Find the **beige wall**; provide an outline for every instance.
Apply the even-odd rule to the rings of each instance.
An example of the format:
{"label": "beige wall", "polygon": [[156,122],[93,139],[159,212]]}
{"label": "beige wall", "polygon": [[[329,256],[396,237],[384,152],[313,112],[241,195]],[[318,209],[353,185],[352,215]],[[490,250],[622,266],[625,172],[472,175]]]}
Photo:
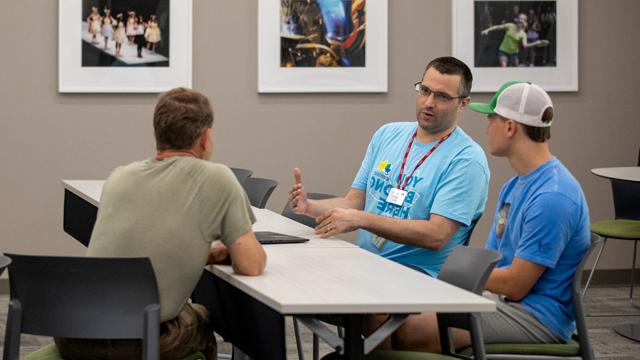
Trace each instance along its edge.
{"label": "beige wall", "polygon": [[[348,189],[372,133],[384,122],[414,119],[414,94],[410,85],[418,80],[427,60],[451,52],[451,2],[442,0],[389,0],[389,91],[385,94],[299,94],[257,95],[257,0],[223,1],[194,0],[193,42],[193,86],[212,98],[215,108],[215,160],[233,166],[252,168],[257,176],[277,179],[281,184],[267,205],[276,212],[282,209],[291,180],[290,171],[293,166],[301,166],[308,190],[342,194]],[[115,166],[149,156],[153,153],[151,118],[155,95],[116,94],[110,95],[61,95],[57,93],[57,1],[22,0],[4,2],[0,18],[1,74],[0,161],[2,165],[0,195],[0,251],[60,254],[83,254],[83,249],[62,231],[62,179],[104,179]],[[635,39],[640,4],[637,0],[615,1],[580,0],[580,92],[552,94],[557,113],[553,131],[552,149],[582,184],[589,201],[593,220],[613,216],[609,183],[588,173],[592,167],[634,165],[640,143],[640,124],[635,111],[640,76],[636,67],[640,52],[640,45]],[[492,178],[487,214],[492,214],[500,184],[512,175],[505,159],[489,158]],[[613,243],[604,257],[604,267],[622,268],[630,265],[630,244]],[[460,125],[484,146],[484,118],[465,111]],[[483,245],[492,216],[485,214],[474,235],[473,245]],[[474,100],[487,100],[489,95],[474,95]]]}

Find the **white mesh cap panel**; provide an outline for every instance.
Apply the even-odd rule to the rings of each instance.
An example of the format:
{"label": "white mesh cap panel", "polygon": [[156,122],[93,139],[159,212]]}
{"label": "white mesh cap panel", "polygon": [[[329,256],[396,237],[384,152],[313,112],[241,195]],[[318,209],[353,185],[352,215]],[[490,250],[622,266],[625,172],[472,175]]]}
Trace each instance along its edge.
{"label": "white mesh cap panel", "polygon": [[551,122],[547,123],[542,123],[542,115],[547,108],[553,106],[550,98],[546,92],[538,85],[526,83],[519,83],[511,86],[504,90],[498,97],[495,112],[502,116],[530,126],[539,127],[547,127],[551,125]]}

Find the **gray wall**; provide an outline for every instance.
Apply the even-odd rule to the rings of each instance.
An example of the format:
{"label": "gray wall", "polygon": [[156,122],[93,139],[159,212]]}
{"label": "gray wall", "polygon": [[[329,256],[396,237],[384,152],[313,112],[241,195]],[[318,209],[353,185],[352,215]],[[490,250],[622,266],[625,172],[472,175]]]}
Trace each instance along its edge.
{"label": "gray wall", "polygon": [[[267,206],[279,212],[284,205],[293,167],[301,166],[307,190],[342,194],[347,191],[372,133],[385,122],[415,118],[412,84],[418,80],[427,60],[451,52],[451,6],[448,0],[389,0],[389,91],[385,94],[309,94],[257,95],[257,0],[227,1],[194,0],[193,41],[193,85],[212,99],[215,109],[214,139],[216,146],[214,161],[253,169],[256,176],[275,178],[281,183]],[[101,95],[91,94],[61,95],[57,93],[57,1],[23,0],[5,2],[0,17],[1,70],[0,161],[2,165],[0,195],[0,251],[58,254],[82,254],[84,249],[62,231],[62,179],[103,179],[117,165],[150,156],[154,153],[151,118],[156,95],[123,94]],[[635,105],[639,75],[635,65],[640,53],[640,45],[635,39],[640,2],[634,0],[606,1],[580,0],[580,92],[551,94],[557,107],[551,148],[580,181],[590,204],[592,220],[613,216],[609,183],[589,173],[589,168],[634,165],[640,143],[640,122],[636,117]],[[489,157],[492,177],[487,214],[492,214],[500,184],[512,175],[506,160]],[[630,266],[630,245],[613,242],[605,255],[603,268],[623,268]],[[462,117],[461,126],[484,146],[485,119],[467,111]],[[483,245],[492,216],[485,215],[476,230],[472,243],[477,246]],[[474,95],[474,100],[488,101],[489,95]]]}

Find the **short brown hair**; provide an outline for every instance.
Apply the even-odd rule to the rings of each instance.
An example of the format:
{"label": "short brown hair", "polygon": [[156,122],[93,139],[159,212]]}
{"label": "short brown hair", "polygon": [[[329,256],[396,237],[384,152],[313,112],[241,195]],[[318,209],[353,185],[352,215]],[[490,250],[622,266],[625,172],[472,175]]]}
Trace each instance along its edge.
{"label": "short brown hair", "polygon": [[160,95],[154,111],[154,118],[153,123],[156,142],[156,147],[158,151],[167,150],[179,150],[190,149],[195,143],[203,130],[212,127],[213,121],[213,111],[210,103],[207,97],[196,91],[184,88],[175,88]]}
{"label": "short brown hair", "polygon": [[[525,131],[528,137],[535,142],[543,143],[549,140],[551,136],[551,130],[550,126],[546,127],[537,127],[521,124]],[[552,121],[553,117],[553,107],[549,107],[544,111],[541,119],[543,123],[548,123]]]}
{"label": "short brown hair", "polygon": [[449,56],[441,57],[432,60],[426,67],[423,74],[423,78],[429,68],[435,68],[439,73],[447,75],[457,75],[461,77],[458,95],[466,97],[470,95],[473,79],[472,73],[467,65],[457,58]]}

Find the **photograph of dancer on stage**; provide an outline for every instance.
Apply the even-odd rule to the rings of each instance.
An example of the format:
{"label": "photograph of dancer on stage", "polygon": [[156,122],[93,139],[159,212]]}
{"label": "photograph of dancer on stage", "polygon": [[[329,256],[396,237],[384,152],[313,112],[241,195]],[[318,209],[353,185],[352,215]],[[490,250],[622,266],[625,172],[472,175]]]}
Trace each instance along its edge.
{"label": "photograph of dancer on stage", "polygon": [[281,67],[366,67],[365,60],[366,30],[366,0],[281,0],[280,13],[280,51]]}
{"label": "photograph of dancer on stage", "polygon": [[474,1],[474,15],[475,67],[556,67],[556,1]]}
{"label": "photograph of dancer on stage", "polygon": [[170,9],[169,0],[82,0],[82,67],[123,67],[141,66],[168,67],[170,62],[169,55],[169,27]]}

